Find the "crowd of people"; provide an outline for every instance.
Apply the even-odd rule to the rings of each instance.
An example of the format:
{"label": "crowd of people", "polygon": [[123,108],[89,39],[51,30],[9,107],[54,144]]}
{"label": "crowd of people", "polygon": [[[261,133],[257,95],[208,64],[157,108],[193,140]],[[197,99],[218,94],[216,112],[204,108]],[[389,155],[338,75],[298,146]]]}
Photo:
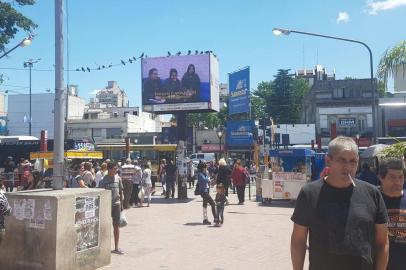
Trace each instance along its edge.
{"label": "crowd of people", "polygon": [[[305,254],[309,250],[309,269],[380,269],[397,270],[404,269],[406,261],[406,196],[404,187],[406,171],[405,166],[406,158],[383,158],[379,163],[378,174],[373,173],[367,165],[362,165],[361,171],[357,173],[359,166],[358,146],[351,138],[339,136],[329,143],[326,159],[326,167],[319,180],[308,183],[300,190],[292,217],[294,225],[291,237],[291,257],[294,270],[303,269]],[[146,205],[150,206],[151,196],[155,191],[150,162],[125,159],[118,163],[107,160],[99,166],[88,162],[78,164],[67,184],[73,187],[74,182],[79,188],[104,188],[112,191],[112,216],[115,248],[113,252],[119,254],[125,254],[119,247],[119,229],[124,209],[143,206],[146,196]],[[200,161],[196,169],[192,161],[188,162],[188,180],[190,189],[195,187],[195,195],[200,195],[203,201],[203,224],[210,225],[207,208],[209,204],[215,227],[224,224],[224,209],[228,204],[229,190],[236,191],[239,203],[244,205],[245,187],[248,182],[250,167],[244,167],[240,159],[231,163],[222,158],[217,163]],[[162,196],[168,199],[174,198],[177,175],[177,168],[172,161],[163,159],[160,163],[157,172],[158,180],[162,185]],[[4,218],[11,210],[3,193],[7,190],[0,182],[0,230],[3,225]],[[34,173],[28,173],[28,178],[27,185],[34,185]],[[24,166],[29,166],[26,161],[21,161],[21,174],[24,175]],[[8,171],[13,169],[12,159],[8,159]],[[209,189],[215,186],[214,197]]]}

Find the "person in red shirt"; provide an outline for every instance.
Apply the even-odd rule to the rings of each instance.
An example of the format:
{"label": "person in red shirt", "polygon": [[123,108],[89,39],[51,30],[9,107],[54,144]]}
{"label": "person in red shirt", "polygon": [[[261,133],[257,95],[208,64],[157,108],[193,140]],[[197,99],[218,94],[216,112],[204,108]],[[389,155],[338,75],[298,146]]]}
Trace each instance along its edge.
{"label": "person in red shirt", "polygon": [[237,190],[237,194],[239,202],[240,205],[244,204],[245,192],[246,179],[246,175],[247,173],[245,169],[241,164],[241,160],[238,159],[235,164],[231,176],[232,181]]}

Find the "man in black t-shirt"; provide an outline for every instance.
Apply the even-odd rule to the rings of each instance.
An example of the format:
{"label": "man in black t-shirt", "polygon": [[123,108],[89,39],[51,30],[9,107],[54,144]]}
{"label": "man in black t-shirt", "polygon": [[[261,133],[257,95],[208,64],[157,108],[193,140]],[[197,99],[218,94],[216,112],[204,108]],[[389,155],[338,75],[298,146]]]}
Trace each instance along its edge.
{"label": "man in black t-shirt", "polygon": [[291,238],[291,257],[294,270],[302,270],[306,251],[307,238],[309,235],[309,270],[370,270],[374,269],[385,270],[388,258],[387,213],[382,197],[378,189],[366,182],[354,179],[358,165],[358,151],[357,146],[351,138],[345,137],[337,137],[329,143],[329,153],[326,157],[326,164],[330,169],[329,175],[323,180],[315,181],[304,186],[298,196],[292,219],[294,226]]}
{"label": "man in black t-shirt", "polygon": [[403,189],[405,172],[405,167],[402,160],[398,158],[388,158],[381,160],[379,168],[379,176],[381,183],[381,190],[388,213],[389,219],[388,225],[390,246],[389,249],[389,260],[387,270],[402,270],[406,269],[406,199],[405,190]]}

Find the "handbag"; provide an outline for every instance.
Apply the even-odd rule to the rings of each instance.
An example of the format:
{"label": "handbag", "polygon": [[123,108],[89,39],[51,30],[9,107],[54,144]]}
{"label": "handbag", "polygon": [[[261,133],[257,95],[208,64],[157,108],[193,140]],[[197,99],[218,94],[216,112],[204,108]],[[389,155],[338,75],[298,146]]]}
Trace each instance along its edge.
{"label": "handbag", "polygon": [[199,184],[197,181],[194,193],[194,195],[201,195],[200,188],[199,189]]}
{"label": "handbag", "polygon": [[145,190],[143,186],[142,186],[139,191],[138,193],[138,197],[141,202],[143,202],[145,195]]}
{"label": "handbag", "polygon": [[125,216],[123,211],[121,211],[120,214],[120,218],[119,227],[124,227],[128,225],[128,222]]}

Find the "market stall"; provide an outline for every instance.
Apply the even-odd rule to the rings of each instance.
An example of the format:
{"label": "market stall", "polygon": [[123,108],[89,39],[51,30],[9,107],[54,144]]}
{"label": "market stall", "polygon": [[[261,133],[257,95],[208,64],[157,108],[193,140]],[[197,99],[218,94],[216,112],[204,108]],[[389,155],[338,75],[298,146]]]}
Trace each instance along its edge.
{"label": "market stall", "polygon": [[312,164],[314,164],[314,151],[307,149],[276,149],[274,150],[270,150],[271,173],[269,173],[269,179],[263,179],[261,183],[262,193],[262,197],[265,202],[273,199],[285,199],[296,200],[297,197],[302,186],[312,179]]}

